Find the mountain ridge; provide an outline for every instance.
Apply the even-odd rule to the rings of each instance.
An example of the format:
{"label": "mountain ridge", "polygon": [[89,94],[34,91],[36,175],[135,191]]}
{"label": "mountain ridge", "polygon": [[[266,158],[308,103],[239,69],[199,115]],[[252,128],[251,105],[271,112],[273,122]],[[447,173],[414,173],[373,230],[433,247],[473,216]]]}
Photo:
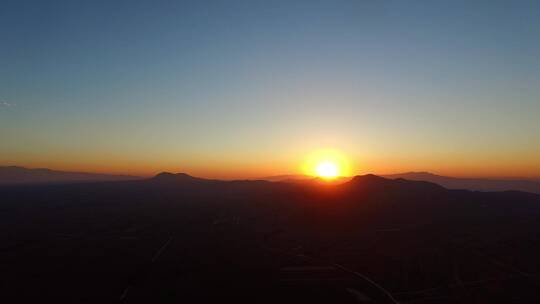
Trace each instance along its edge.
{"label": "mountain ridge", "polygon": [[125,175],[104,174],[98,173],[79,172],[56,170],[45,168],[28,168],[20,166],[0,166],[0,185],[34,184],[63,183],[95,182],[104,181],[113,181],[134,180],[141,179],[141,177]]}
{"label": "mountain ridge", "polygon": [[424,181],[435,183],[449,189],[464,189],[476,191],[520,191],[540,194],[540,181],[523,179],[498,179],[476,178],[462,178],[443,176],[427,172],[407,172],[398,174],[382,175],[384,177],[392,179],[396,179],[401,178],[409,180]]}

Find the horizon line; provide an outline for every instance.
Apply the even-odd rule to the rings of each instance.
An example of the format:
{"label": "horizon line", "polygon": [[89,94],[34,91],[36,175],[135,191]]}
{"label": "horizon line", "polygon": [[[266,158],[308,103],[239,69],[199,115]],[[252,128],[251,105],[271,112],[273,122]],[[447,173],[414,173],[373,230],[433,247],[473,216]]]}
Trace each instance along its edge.
{"label": "horizon line", "polygon": [[[123,172],[97,171],[80,169],[71,170],[67,169],[57,169],[49,167],[32,167],[21,165],[4,165],[0,164],[0,168],[14,167],[32,170],[48,170],[67,173],[94,174],[117,176],[122,176],[134,178],[151,178],[163,173],[167,173],[178,174],[183,173],[193,177],[208,179],[225,180],[264,180],[281,177],[295,177],[317,178],[319,176],[300,173],[289,173],[265,175],[242,176],[228,177],[208,176],[204,175],[192,174],[188,171],[180,170],[182,171],[164,170],[149,174],[132,174]],[[345,178],[349,178],[371,174],[383,177],[392,175],[415,174],[430,174],[436,176],[451,178],[470,179],[485,179],[494,180],[498,179],[505,180],[540,180],[540,176],[516,176],[494,175],[485,176],[477,175],[450,175],[437,173],[436,171],[414,170],[409,170],[407,171],[399,171],[388,173],[361,172],[350,175],[337,176],[335,179]]]}

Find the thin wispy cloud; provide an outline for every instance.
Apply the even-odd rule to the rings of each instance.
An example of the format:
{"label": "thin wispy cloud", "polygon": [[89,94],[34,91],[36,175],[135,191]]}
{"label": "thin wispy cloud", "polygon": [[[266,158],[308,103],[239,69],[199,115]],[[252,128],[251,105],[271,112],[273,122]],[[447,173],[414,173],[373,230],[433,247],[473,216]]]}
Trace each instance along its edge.
{"label": "thin wispy cloud", "polygon": [[4,101],[0,101],[0,107],[10,107],[14,106],[14,104]]}

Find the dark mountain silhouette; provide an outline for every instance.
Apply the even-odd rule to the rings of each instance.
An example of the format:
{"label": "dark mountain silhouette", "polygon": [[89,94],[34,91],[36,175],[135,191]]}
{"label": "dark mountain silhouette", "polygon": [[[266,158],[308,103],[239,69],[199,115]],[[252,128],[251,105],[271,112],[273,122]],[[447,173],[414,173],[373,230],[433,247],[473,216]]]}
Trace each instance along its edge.
{"label": "dark mountain silhouette", "polygon": [[397,179],[389,179],[371,174],[358,176],[353,177],[350,181],[344,184],[344,186],[358,190],[367,189],[371,191],[386,191],[403,193],[422,192],[426,193],[437,192],[445,192],[448,190],[437,184],[429,182],[409,180],[399,178]]}
{"label": "dark mountain silhouette", "polygon": [[304,181],[313,179],[313,176],[306,175],[300,174],[285,174],[283,175],[278,175],[263,177],[259,179],[264,180],[277,182],[288,181]]}
{"label": "dark mountain silhouette", "polygon": [[32,169],[15,166],[0,166],[0,185],[4,184],[26,184],[49,183],[62,183],[106,181],[110,181],[129,180],[140,179],[140,177],[120,175],[99,174],[91,173],[58,171],[44,168]]}
{"label": "dark mountain silhouette", "polygon": [[209,180],[194,177],[185,173],[178,173],[162,172],[153,177],[152,180],[156,182],[174,183],[177,182],[192,182],[203,181],[207,181]]}
{"label": "dark mountain silhouette", "polygon": [[540,181],[536,180],[507,180],[468,178],[460,178],[441,176],[425,172],[411,172],[407,173],[389,175],[385,175],[385,177],[393,179],[397,178],[401,178],[409,180],[415,180],[433,182],[450,189],[466,189],[480,191],[507,191],[511,190],[538,193],[540,194]]}
{"label": "dark mountain silhouette", "polygon": [[0,260],[4,261],[2,268],[2,299],[30,302],[52,300],[56,303],[94,303],[113,302],[134,303],[213,302],[230,300],[239,303],[358,303],[361,299],[366,303],[491,303],[500,302],[534,303],[540,300],[535,288],[540,270],[538,232],[540,228],[540,195],[523,192],[480,192],[464,190],[450,190],[431,182],[384,178],[373,175],[357,176],[341,184],[273,182],[258,180],[221,181],[198,178],[183,174],[162,173],[150,179],[129,181],[1,187],[0,192]]}

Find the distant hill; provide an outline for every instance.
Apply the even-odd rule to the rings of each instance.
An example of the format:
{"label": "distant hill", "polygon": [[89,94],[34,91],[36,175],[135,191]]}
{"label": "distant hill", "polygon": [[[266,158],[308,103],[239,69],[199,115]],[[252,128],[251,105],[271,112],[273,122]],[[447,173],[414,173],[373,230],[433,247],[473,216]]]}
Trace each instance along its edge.
{"label": "distant hill", "polygon": [[31,184],[56,183],[92,182],[99,181],[109,181],[132,180],[139,179],[139,177],[122,175],[115,175],[75,172],[59,171],[43,168],[33,169],[15,166],[0,166],[0,185]]}
{"label": "distant hill", "polygon": [[409,180],[426,181],[438,184],[449,189],[464,189],[480,191],[507,191],[511,190],[538,193],[540,194],[540,181],[536,180],[513,180],[491,179],[465,178],[460,178],[441,176],[426,172],[409,172],[400,174],[386,175],[384,177],[392,179],[400,178]]}
{"label": "distant hill", "polygon": [[313,179],[314,177],[306,175],[300,174],[286,174],[284,175],[277,175],[264,177],[260,178],[261,180],[274,181],[304,181]]}

